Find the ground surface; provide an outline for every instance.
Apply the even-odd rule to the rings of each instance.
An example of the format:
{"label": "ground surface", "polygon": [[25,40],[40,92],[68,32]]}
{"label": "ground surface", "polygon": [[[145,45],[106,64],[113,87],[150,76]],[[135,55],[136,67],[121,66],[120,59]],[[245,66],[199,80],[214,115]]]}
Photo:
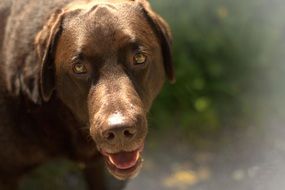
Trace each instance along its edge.
{"label": "ground surface", "polygon": [[[139,176],[129,182],[126,190],[232,190],[282,190],[285,185],[285,130],[282,126],[271,123],[272,127],[265,129],[261,127],[251,126],[236,129],[231,127],[229,131],[225,131],[215,137],[211,136],[197,138],[199,142],[193,141],[187,137],[179,129],[162,132],[158,131],[151,131],[145,148],[144,165],[143,169]],[[65,189],[84,190],[86,186],[77,167],[64,161],[59,161],[46,165],[26,177],[22,184],[22,190],[45,189],[61,190]]]}
{"label": "ground surface", "polygon": [[285,186],[285,143],[284,139],[285,135],[281,130],[280,127],[273,129],[279,132],[273,136],[265,134],[256,134],[256,128],[252,132],[250,128],[242,131],[233,131],[234,135],[227,134],[223,135],[215,141],[209,141],[199,148],[190,145],[180,138],[180,141],[176,139],[165,138],[156,144],[154,148],[149,147],[145,157],[145,165],[142,172],[139,177],[131,181],[127,188],[127,190],[198,190],[278,190]]}

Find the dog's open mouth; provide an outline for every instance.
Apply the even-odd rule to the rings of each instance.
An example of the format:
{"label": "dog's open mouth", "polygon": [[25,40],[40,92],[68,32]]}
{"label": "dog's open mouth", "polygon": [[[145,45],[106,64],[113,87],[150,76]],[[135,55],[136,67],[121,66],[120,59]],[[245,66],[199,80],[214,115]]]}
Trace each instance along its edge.
{"label": "dog's open mouth", "polygon": [[100,152],[104,155],[106,165],[110,173],[116,177],[117,178],[123,180],[134,177],[137,174],[141,167],[142,163],[142,155],[141,157],[142,152],[142,148],[139,148],[139,149],[129,152],[122,151],[117,153],[107,153],[103,151]]}

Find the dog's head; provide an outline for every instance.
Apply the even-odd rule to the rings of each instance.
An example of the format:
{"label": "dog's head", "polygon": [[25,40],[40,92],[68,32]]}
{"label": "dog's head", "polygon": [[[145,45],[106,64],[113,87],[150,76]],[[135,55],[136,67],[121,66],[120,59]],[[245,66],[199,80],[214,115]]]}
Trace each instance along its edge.
{"label": "dog's head", "polygon": [[78,120],[90,126],[90,134],[96,143],[98,149],[105,158],[107,167],[114,176],[120,179],[126,179],[134,176],[139,171],[142,162],[141,156],[147,131],[147,123],[146,116],[154,99],[163,85],[166,76],[172,83],[174,79],[171,51],[171,36],[167,24],[155,13],[151,9],[147,1],[143,0],[111,0],[109,1],[93,1],[73,3],[55,13],[37,36],[36,41],[37,52],[41,60],[40,83],[41,96],[44,101],[48,101],[54,92],[73,113]]}

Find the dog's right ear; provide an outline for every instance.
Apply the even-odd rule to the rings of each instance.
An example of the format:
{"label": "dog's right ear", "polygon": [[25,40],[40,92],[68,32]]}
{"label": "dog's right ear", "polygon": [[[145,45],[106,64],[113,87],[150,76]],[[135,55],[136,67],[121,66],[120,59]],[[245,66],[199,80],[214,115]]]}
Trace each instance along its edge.
{"label": "dog's right ear", "polygon": [[156,34],[160,42],[161,50],[162,48],[163,60],[166,75],[168,79],[171,83],[175,83],[175,76],[174,67],[172,59],[172,52],[171,48],[172,44],[172,35],[170,31],[170,29],[168,25],[163,18],[153,11],[148,0],[135,0],[141,7],[144,15]]}
{"label": "dog's right ear", "polygon": [[39,77],[39,89],[41,96],[42,100],[46,102],[50,99],[55,89],[55,70],[54,59],[57,41],[62,31],[62,24],[64,16],[64,10],[57,10],[50,18],[47,23],[37,35],[35,41],[36,50],[40,61],[41,61]]}

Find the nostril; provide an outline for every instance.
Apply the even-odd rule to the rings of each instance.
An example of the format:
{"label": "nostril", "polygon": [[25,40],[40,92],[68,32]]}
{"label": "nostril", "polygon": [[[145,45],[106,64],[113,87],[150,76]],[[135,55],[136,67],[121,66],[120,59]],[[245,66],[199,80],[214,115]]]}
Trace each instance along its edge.
{"label": "nostril", "polygon": [[134,130],[129,129],[125,129],[123,132],[124,136],[128,138],[132,138],[135,134],[136,131]]}
{"label": "nostril", "polygon": [[115,138],[115,134],[112,132],[108,132],[105,137],[106,137],[107,140],[110,141],[114,139]]}

